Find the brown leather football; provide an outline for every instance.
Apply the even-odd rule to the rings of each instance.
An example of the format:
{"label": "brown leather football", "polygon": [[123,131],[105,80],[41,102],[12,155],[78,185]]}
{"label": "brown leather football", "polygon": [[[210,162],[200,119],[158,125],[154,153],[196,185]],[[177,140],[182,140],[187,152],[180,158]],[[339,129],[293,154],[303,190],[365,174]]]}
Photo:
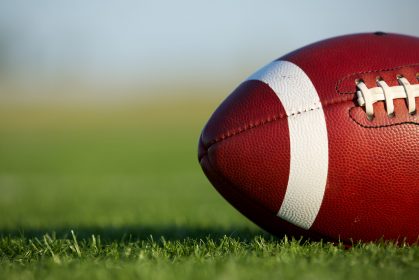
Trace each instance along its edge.
{"label": "brown leather football", "polygon": [[378,32],[371,34],[356,34],[329,39],[304,47],[275,60],[252,75],[235,89],[213,114],[204,128],[199,143],[199,161],[207,177],[226,200],[251,220],[273,234],[280,235],[286,234],[331,240],[351,241],[404,240],[410,243],[417,241],[419,234],[419,112],[419,38]]}

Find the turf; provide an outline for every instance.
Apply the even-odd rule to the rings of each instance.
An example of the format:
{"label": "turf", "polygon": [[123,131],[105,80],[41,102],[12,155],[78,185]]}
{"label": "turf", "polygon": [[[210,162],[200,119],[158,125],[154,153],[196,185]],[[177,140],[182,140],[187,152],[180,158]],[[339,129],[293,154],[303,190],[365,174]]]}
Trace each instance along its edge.
{"label": "turf", "polygon": [[288,238],[276,238],[262,231],[240,215],[214,191],[202,173],[196,159],[197,136],[218,101],[171,100],[173,101],[109,105],[98,107],[87,105],[0,105],[0,250],[0,279],[124,279],[128,278],[159,279],[333,279],[419,279],[419,248],[386,243],[374,244],[358,244],[349,249],[342,246],[318,242],[304,242]]}

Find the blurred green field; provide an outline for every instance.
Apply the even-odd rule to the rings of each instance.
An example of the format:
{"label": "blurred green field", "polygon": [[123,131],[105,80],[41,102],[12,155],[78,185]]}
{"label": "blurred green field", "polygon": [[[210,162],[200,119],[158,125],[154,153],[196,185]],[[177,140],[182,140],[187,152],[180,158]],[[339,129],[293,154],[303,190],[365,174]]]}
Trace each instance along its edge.
{"label": "blurred green field", "polygon": [[215,227],[226,228],[249,225],[216,194],[201,172],[197,159],[197,141],[200,130],[215,104],[179,102],[153,103],[96,107],[92,106],[74,106],[52,105],[0,108],[0,192],[0,224],[2,231],[53,231],[111,229],[116,230],[120,227],[129,227],[139,233],[143,227],[156,232],[175,229]]}
{"label": "blurred green field", "polygon": [[201,171],[197,159],[197,141],[201,128],[220,100],[202,101],[182,99],[128,104],[84,105],[12,105],[0,104],[0,279],[121,279],[132,278],[155,279],[270,279],[274,277],[282,279],[377,279],[417,279],[419,275],[419,249],[415,247],[399,247],[389,244],[373,244],[359,245],[347,250],[340,246],[320,243],[301,243],[295,240],[277,239],[261,231],[239,214],[215,192]]}

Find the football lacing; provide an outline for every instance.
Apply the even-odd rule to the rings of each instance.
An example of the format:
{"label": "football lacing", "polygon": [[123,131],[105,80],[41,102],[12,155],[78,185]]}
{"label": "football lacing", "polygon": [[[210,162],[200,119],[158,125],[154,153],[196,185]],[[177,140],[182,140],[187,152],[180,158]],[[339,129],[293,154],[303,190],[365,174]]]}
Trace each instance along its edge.
{"label": "football lacing", "polygon": [[412,115],[416,114],[416,107],[415,98],[419,97],[419,84],[410,84],[408,80],[404,77],[400,75],[396,77],[400,85],[390,87],[381,77],[377,78],[377,87],[372,88],[368,88],[365,84],[363,80],[356,80],[357,88],[358,88],[357,95],[358,99],[357,99],[359,106],[365,106],[366,113],[369,120],[372,120],[374,117],[374,113],[373,104],[380,101],[385,101],[387,113],[389,117],[395,116],[393,99],[406,99],[409,113]]}

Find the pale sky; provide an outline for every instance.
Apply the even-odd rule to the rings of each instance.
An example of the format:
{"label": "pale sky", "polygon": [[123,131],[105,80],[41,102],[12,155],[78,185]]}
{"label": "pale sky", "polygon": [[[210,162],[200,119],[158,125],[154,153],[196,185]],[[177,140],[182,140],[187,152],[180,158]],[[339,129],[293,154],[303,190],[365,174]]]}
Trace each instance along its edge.
{"label": "pale sky", "polygon": [[104,85],[115,83],[125,84],[136,83],[146,86],[153,86],[165,83],[183,84],[192,83],[215,83],[243,79],[259,67],[280,56],[302,46],[328,37],[350,33],[380,31],[395,32],[419,36],[419,0],[391,1],[382,0],[322,1],[286,1],[214,0],[210,1],[182,0],[173,1],[151,0],[136,1],[132,0],[75,0],[71,1],[49,0],[0,0],[0,58],[4,72],[13,73],[22,82],[51,82],[58,76],[70,77],[73,81],[84,81]]}

